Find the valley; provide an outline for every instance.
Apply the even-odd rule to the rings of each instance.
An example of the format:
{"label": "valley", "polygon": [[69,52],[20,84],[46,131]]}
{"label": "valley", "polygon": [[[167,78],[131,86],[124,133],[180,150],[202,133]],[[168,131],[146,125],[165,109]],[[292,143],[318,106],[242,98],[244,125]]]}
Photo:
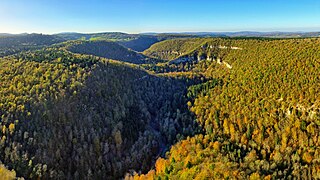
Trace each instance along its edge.
{"label": "valley", "polygon": [[62,33],[53,35],[25,35],[0,37],[0,138],[0,174],[28,179],[239,179],[269,179],[320,178],[320,138],[320,38],[255,38],[205,37],[187,34],[147,34],[101,33],[94,34]]}

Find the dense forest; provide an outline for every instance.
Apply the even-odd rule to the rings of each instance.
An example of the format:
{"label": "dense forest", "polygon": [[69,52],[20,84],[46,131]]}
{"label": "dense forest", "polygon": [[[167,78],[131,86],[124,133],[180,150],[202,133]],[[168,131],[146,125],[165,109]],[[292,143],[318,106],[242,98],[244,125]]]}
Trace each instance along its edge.
{"label": "dense forest", "polygon": [[[213,54],[220,58],[205,60],[196,64],[192,71],[197,72],[203,72],[208,79],[212,77],[213,81],[189,87],[189,96],[196,96],[195,100],[189,103],[190,109],[197,115],[197,121],[205,132],[181,141],[172,147],[164,158],[159,158],[155,165],[155,170],[151,170],[148,174],[139,176],[135,174],[135,179],[150,177],[164,179],[204,179],[209,177],[216,179],[288,179],[297,178],[308,179],[320,177],[319,151],[320,91],[320,38],[307,39],[273,40],[224,40],[220,39],[207,40],[205,45],[192,53],[201,52],[205,55],[212,54],[212,47],[221,45]],[[230,63],[233,68],[227,68],[222,62]]]}
{"label": "dense forest", "polygon": [[10,55],[23,51],[42,48],[53,44],[62,42],[65,40],[57,36],[48,35],[36,34],[27,34],[15,35],[5,34],[2,36],[0,36],[0,57],[7,56],[5,55]]}
{"label": "dense forest", "polygon": [[75,41],[75,42],[68,44],[66,48],[70,51],[75,53],[84,54],[95,55],[101,57],[127,62],[135,64],[142,64],[146,63],[146,58],[145,56],[134,51],[128,49],[118,44],[119,43],[104,41]]}
{"label": "dense forest", "polygon": [[187,85],[197,81],[182,77],[178,79],[162,76],[155,76],[136,66],[94,56],[73,54],[62,49],[50,48],[23,53],[1,59],[0,63],[1,85],[1,101],[0,105],[2,137],[1,146],[1,161],[6,165],[16,171],[18,177],[35,178],[65,178],[70,179],[87,178],[91,179],[112,178],[119,178],[131,169],[147,172],[155,157],[164,152],[169,146],[177,141],[177,137],[182,138],[187,135],[191,135],[197,133],[197,125],[194,120],[194,116],[188,111],[186,100]]}
{"label": "dense forest", "polygon": [[[85,40],[74,40],[79,34],[64,34],[70,41],[35,50],[24,51],[0,58],[0,136],[0,175],[9,179],[16,177],[23,177],[27,179],[220,179],[269,179],[320,178],[320,151],[319,147],[320,139],[320,42],[320,38],[294,39],[214,38],[176,38],[167,36],[163,39],[147,39],[144,44],[154,44],[141,54],[129,49],[127,42],[143,51],[147,46],[139,46],[144,40],[134,37],[126,41],[114,41],[90,37]],[[124,34],[119,33],[117,37],[124,38]]]}

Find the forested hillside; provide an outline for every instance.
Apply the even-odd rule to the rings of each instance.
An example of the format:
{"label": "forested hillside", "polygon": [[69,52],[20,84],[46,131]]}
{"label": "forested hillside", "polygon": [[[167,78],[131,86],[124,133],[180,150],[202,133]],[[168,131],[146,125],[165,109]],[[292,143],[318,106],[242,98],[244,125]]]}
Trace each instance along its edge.
{"label": "forested hillside", "polygon": [[127,41],[120,41],[119,43],[124,46],[133,50],[140,52],[142,52],[147,49],[152,45],[162,40],[157,37],[153,36],[143,36],[141,35],[135,39]]}
{"label": "forested hillside", "polygon": [[0,36],[0,57],[17,53],[21,51],[35,49],[41,48],[45,46],[47,46],[64,41],[65,40],[56,36],[37,34],[27,34],[15,35],[5,34],[2,36]]}
{"label": "forested hillside", "polygon": [[[166,156],[158,159],[155,165],[155,170],[150,171],[147,175],[141,175],[140,179],[148,177],[166,179],[204,179],[208,178],[219,179],[282,179],[300,178],[304,179],[320,177],[319,148],[320,96],[320,39],[311,39],[269,40],[228,40],[206,39],[207,45],[200,48],[206,54],[211,53],[207,47],[219,43],[220,50],[215,51],[220,58],[220,64],[217,59],[201,61],[192,67],[192,72],[202,72],[213,81],[198,85],[189,88],[189,96],[197,96],[195,100],[189,103],[190,109],[197,115],[197,121],[206,132],[189,138],[174,145]],[[232,69],[225,66],[223,62],[231,63]],[[174,41],[169,44],[177,43]]]}
{"label": "forested hillside", "polygon": [[169,146],[185,135],[191,135],[197,133],[197,126],[194,120],[194,116],[187,110],[186,99],[187,85],[193,82],[186,83],[186,78],[177,79],[163,76],[152,75],[136,66],[87,55],[75,55],[62,49],[54,48],[49,48],[41,50],[14,55],[0,59],[0,80],[1,84],[0,95],[1,133],[0,156],[1,160],[10,170],[14,169],[17,176],[34,179],[40,178],[67,179],[85,179],[120,178],[131,169],[138,171],[147,172],[156,156],[166,151]]}
{"label": "forested hillside", "polygon": [[148,35],[130,34],[115,32],[111,32],[107,33],[96,33],[92,34],[72,33],[65,33],[55,34],[58,36],[64,39],[69,40],[81,40],[102,41],[107,41],[116,42],[122,45],[135,51],[141,52],[147,49],[153,44],[159,42],[160,40],[164,38],[159,38],[156,36]]}
{"label": "forested hillside", "polygon": [[148,49],[144,51],[144,54],[150,57],[153,57],[159,59],[168,60],[172,60],[178,58],[179,56],[187,54],[191,52],[206,42],[206,39],[201,38],[197,38],[191,39],[186,38],[182,39],[178,39],[168,40],[157,43],[153,45]]}
{"label": "forested hillside", "polygon": [[146,63],[146,57],[143,55],[136,52],[130,50],[118,44],[119,43],[104,41],[77,41],[73,43],[68,45],[67,44],[67,49],[74,53],[94,55],[111,59],[137,64],[141,64]]}
{"label": "forested hillside", "polygon": [[140,35],[133,34],[129,34],[118,32],[111,32],[93,33],[87,34],[83,33],[69,32],[65,32],[67,33],[63,33],[55,34],[55,35],[67,40],[97,40],[116,41],[129,41],[137,38]]}
{"label": "forested hillside", "polygon": [[90,34],[76,33],[66,33],[54,34],[57,36],[62,38],[66,40],[80,40],[101,41],[107,41],[116,42],[128,48],[138,52],[142,52],[147,49],[152,45],[158,42],[169,39],[197,37],[193,35],[175,34],[131,34],[116,32],[105,32],[103,33],[94,33]]}
{"label": "forested hillside", "polygon": [[[4,174],[10,179],[15,176],[30,179],[157,179],[267,179],[320,178],[320,130],[320,38],[296,39],[281,39],[181,38],[158,42],[140,54],[114,42],[96,40],[90,41],[76,40],[62,43],[38,50],[28,51],[0,58],[0,175]],[[138,47],[132,40],[133,46]]]}

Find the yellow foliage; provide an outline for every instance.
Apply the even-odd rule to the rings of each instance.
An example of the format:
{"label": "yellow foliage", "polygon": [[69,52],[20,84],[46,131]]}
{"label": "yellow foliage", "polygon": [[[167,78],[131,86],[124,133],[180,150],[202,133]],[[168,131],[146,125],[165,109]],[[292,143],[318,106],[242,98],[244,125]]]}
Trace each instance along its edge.
{"label": "yellow foliage", "polygon": [[144,178],[144,177],[143,173],[141,176],[137,175],[134,176],[134,180],[140,180]]}
{"label": "yellow foliage", "polygon": [[229,134],[230,133],[229,128],[229,123],[227,119],[225,119],[223,124],[224,132],[225,134]]}
{"label": "yellow foliage", "polygon": [[153,170],[149,171],[146,175],[142,174],[140,175],[134,172],[134,174],[132,175],[128,174],[125,176],[125,180],[153,180],[155,175],[155,171]]}
{"label": "yellow foliage", "polygon": [[220,142],[216,141],[215,143],[214,141],[213,147],[216,151],[220,151]]}
{"label": "yellow foliage", "polygon": [[307,132],[311,134],[312,135],[316,134],[315,133],[315,128],[316,130],[315,125],[316,124],[312,123],[311,124],[307,126]]}
{"label": "yellow foliage", "polygon": [[271,175],[267,175],[269,176],[264,177],[264,180],[271,180]]}
{"label": "yellow foliage", "polygon": [[6,139],[6,138],[5,134],[3,137],[2,135],[1,142],[2,143],[4,143]]}
{"label": "yellow foliage", "polygon": [[260,180],[261,179],[259,173],[256,172],[256,173],[251,174],[249,178],[251,180]]}
{"label": "yellow foliage", "polygon": [[248,141],[247,138],[245,134],[243,134],[241,138],[241,143],[245,145],[249,142]]}
{"label": "yellow foliage", "polygon": [[286,132],[282,134],[281,147],[281,151],[284,152],[287,146],[288,136]]}
{"label": "yellow foliage", "polygon": [[146,180],[153,180],[155,175],[155,171],[153,170],[149,171],[148,173],[145,177]]}
{"label": "yellow foliage", "polygon": [[237,124],[240,132],[242,132],[243,129],[241,120],[238,118],[237,120]]}
{"label": "yellow foliage", "polygon": [[202,170],[198,173],[194,179],[196,180],[200,180],[207,179],[211,177],[211,174],[210,174],[208,169],[204,169]]}
{"label": "yellow foliage", "polygon": [[159,158],[156,162],[155,166],[156,168],[156,173],[159,174],[164,172],[165,170],[166,164],[166,160],[162,158]]}
{"label": "yellow foliage", "polygon": [[4,124],[2,128],[2,133],[5,134],[6,132],[6,126]]}
{"label": "yellow foliage", "polygon": [[256,161],[257,159],[257,155],[255,150],[253,150],[249,152],[245,158],[245,161],[252,162]]}
{"label": "yellow foliage", "polygon": [[140,176],[137,175],[133,177],[135,178],[132,179],[137,180],[153,180],[154,178],[154,170],[153,170],[148,173],[149,174],[143,175],[143,174]]}
{"label": "yellow foliage", "polygon": [[270,158],[271,158],[277,163],[279,163],[283,160],[282,155],[279,151],[275,150],[270,156]]}
{"label": "yellow foliage", "polygon": [[235,133],[235,128],[233,124],[230,124],[230,129],[231,141],[234,141],[235,139],[236,133],[235,135],[236,131]]}
{"label": "yellow foliage", "polygon": [[7,169],[2,165],[0,165],[0,174],[1,180],[12,180],[16,178],[16,172],[14,170],[10,171]]}
{"label": "yellow foliage", "polygon": [[302,159],[306,162],[309,163],[311,163],[312,159],[313,159],[311,155],[307,152],[306,151],[303,155]]}
{"label": "yellow foliage", "polygon": [[233,177],[237,177],[239,174],[239,170],[234,170],[232,173]]}
{"label": "yellow foliage", "polygon": [[291,129],[291,136],[294,141],[297,141],[298,138],[297,133],[297,129],[295,127]]}
{"label": "yellow foliage", "polygon": [[192,105],[192,104],[189,100],[187,103],[188,107],[191,107]]}
{"label": "yellow foliage", "polygon": [[9,128],[10,134],[12,134],[13,133],[15,128],[15,124],[14,123],[10,123]]}

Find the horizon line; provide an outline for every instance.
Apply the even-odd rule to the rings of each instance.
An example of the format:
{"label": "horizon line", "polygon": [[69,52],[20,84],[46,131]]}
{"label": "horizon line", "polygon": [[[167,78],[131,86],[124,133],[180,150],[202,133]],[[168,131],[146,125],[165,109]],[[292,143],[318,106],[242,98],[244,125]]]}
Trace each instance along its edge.
{"label": "horizon line", "polygon": [[320,32],[320,28],[319,30],[302,30],[290,31],[274,30],[270,31],[264,30],[259,31],[255,30],[249,30],[229,31],[146,31],[136,32],[116,31],[94,31],[90,32],[72,31],[64,31],[51,33],[33,32],[9,33],[11,32],[0,32],[0,34],[18,35],[25,34],[38,34],[51,35],[69,33],[88,34],[110,33],[115,33],[134,34],[179,34],[198,33],[218,33],[216,34],[223,33],[238,33],[245,32],[264,33],[313,33]]}

